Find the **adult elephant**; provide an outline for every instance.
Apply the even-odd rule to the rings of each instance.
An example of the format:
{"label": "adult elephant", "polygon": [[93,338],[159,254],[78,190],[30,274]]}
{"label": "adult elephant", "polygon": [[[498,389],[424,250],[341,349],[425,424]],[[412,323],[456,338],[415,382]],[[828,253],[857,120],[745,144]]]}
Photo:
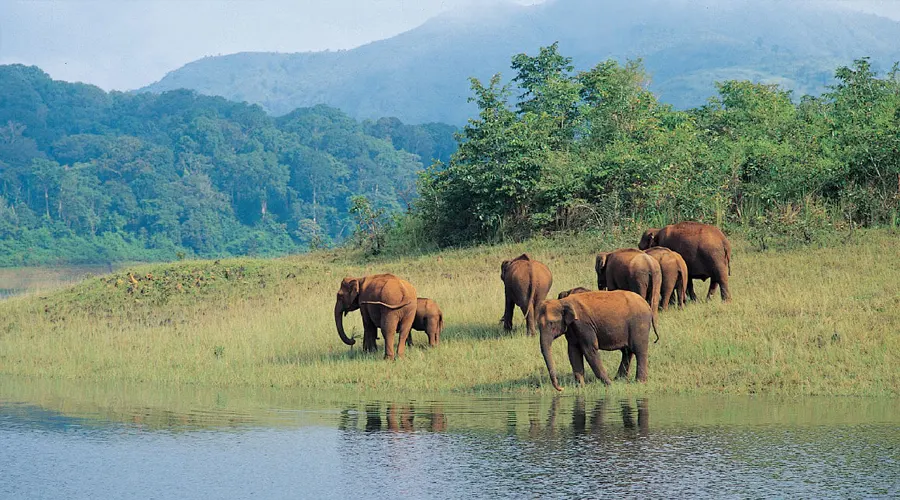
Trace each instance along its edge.
{"label": "adult elephant", "polygon": [[602,252],[597,255],[595,263],[595,270],[597,274],[599,290],[628,290],[638,294],[645,299],[650,307],[656,321],[662,282],[661,270],[658,262],[641,250],[630,248],[616,250],[612,252]]}
{"label": "adult elephant", "polygon": [[661,306],[663,310],[667,310],[670,301],[674,295],[679,308],[684,309],[685,297],[688,280],[688,273],[686,264],[683,258],[677,253],[665,247],[658,246],[646,249],[645,253],[656,259],[660,266],[662,278],[661,291]]}
{"label": "adult elephant", "polygon": [[385,359],[395,359],[394,346],[395,333],[399,332],[398,356],[403,357],[406,342],[416,315],[417,307],[416,289],[410,283],[391,274],[379,274],[358,278],[344,278],[340,285],[334,310],[335,321],[339,336],[344,343],[351,346],[355,344],[355,339],[346,337],[341,316],[357,309],[361,311],[364,330],[363,347],[366,352],[375,352],[377,332],[379,327],[385,339]]}
{"label": "adult elephant", "polygon": [[535,336],[535,314],[539,305],[546,297],[552,285],[552,276],[548,267],[542,263],[532,259],[527,253],[513,259],[503,261],[501,265],[501,276],[505,289],[505,310],[502,321],[504,329],[508,331],[512,329],[512,319],[515,306],[519,306],[525,317],[528,336]]}
{"label": "adult elephant", "polygon": [[647,378],[650,327],[656,331],[654,317],[645,299],[633,292],[619,290],[615,291],[598,291],[574,294],[560,300],[547,300],[538,309],[537,318],[541,334],[540,339],[541,349],[553,387],[559,391],[563,391],[559,383],[551,350],[553,340],[562,335],[567,336],[568,354],[576,382],[580,385],[584,385],[584,358],[588,362],[596,377],[606,385],[611,383],[599,357],[598,350],[621,350],[622,356],[616,378],[627,378],[632,356],[637,358],[637,380],[644,383]]}
{"label": "adult elephant", "polygon": [[724,233],[717,227],[701,223],[688,221],[669,225],[659,229],[647,229],[641,239],[638,247],[643,250],[657,246],[667,247],[681,255],[687,266],[689,277],[687,285],[687,294],[691,300],[697,300],[693,287],[692,279],[711,280],[707,301],[714,294],[717,288],[721,286],[721,299],[728,303],[731,299],[728,282],[731,271],[731,245]]}

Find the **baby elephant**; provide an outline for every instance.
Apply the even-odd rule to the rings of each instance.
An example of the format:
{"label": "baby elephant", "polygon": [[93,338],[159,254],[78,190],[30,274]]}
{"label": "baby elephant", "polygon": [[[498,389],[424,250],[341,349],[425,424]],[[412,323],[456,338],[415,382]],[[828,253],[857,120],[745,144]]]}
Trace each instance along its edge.
{"label": "baby elephant", "polygon": [[[443,314],[437,303],[433,299],[419,297],[417,300],[417,306],[416,315],[412,325],[412,330],[425,331],[428,336],[430,346],[434,347],[439,344],[440,336],[443,326]],[[407,345],[412,347],[412,336],[407,337]]]}
{"label": "baby elephant", "polygon": [[560,300],[549,300],[542,303],[538,310],[537,319],[540,330],[541,350],[554,388],[561,392],[551,350],[553,340],[564,334],[568,343],[568,354],[577,384],[584,385],[584,359],[586,358],[595,375],[607,386],[611,383],[599,356],[598,350],[621,350],[622,357],[616,378],[627,378],[632,356],[637,357],[637,380],[644,383],[647,378],[650,327],[656,332],[656,324],[649,305],[640,295],[630,291],[618,290],[614,291],[599,291],[574,294]]}

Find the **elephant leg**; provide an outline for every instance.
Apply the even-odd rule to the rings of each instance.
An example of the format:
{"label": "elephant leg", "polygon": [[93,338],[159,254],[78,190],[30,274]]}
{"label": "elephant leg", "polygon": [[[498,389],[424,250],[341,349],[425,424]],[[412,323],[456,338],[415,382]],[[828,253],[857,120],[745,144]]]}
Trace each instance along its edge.
{"label": "elephant leg", "polygon": [[661,292],[661,302],[660,300],[661,307],[664,311],[667,310],[674,293],[675,285],[672,281],[664,281],[663,286]]}
{"label": "elephant leg", "polygon": [[514,302],[511,297],[507,293],[506,299],[505,310],[502,321],[504,330],[508,331],[512,330],[512,320],[515,306]]}
{"label": "elephant leg", "polygon": [[[399,317],[395,311],[386,312],[382,313],[382,323],[381,328],[382,334],[385,340],[385,359],[389,359],[391,360],[395,358],[395,352],[394,345],[396,332],[398,331]],[[402,338],[399,348],[406,348],[403,343],[406,339]]]}
{"label": "elephant leg", "polygon": [[407,347],[412,347],[413,345],[413,341],[411,333],[410,333],[407,338],[405,343]]}
{"label": "elephant leg", "polygon": [[406,343],[410,336],[412,325],[415,319],[415,308],[413,308],[412,313],[408,312],[404,317],[402,311],[397,311],[397,318],[399,322],[399,334],[398,357],[404,357],[405,351]]}
{"label": "elephant leg", "polygon": [[680,279],[677,285],[678,295],[677,301],[679,308],[683,310],[685,306],[686,284],[684,279]]}
{"label": "elephant leg", "polygon": [[580,346],[576,340],[567,336],[568,354],[574,377],[576,382],[579,386],[583,386],[585,382],[584,377],[585,373],[584,364],[584,355]]}
{"label": "elephant leg", "polygon": [[718,282],[713,278],[711,278],[710,281],[710,285],[708,293],[706,299],[707,301],[711,300],[711,298],[715,293],[719,286]]}
{"label": "elephant leg", "polygon": [[437,347],[439,340],[439,318],[435,317],[429,319],[427,323],[426,332],[428,336],[429,342],[430,347]]}
{"label": "elephant leg", "polygon": [[727,303],[731,301],[731,295],[728,286],[727,269],[724,274],[720,277],[718,282],[721,288],[721,297],[723,301]]}
{"label": "elephant leg", "polygon": [[601,380],[604,385],[611,385],[611,381],[608,376],[602,364],[602,362],[599,356],[597,347],[593,343],[585,342],[582,345],[583,353],[596,377]]}
{"label": "elephant leg", "polygon": [[639,382],[646,382],[647,378],[648,364],[648,353],[646,349],[638,349],[634,351],[637,362],[637,369],[636,380]]}
{"label": "elephant leg", "polygon": [[522,310],[525,316],[526,322],[526,327],[527,335],[531,337],[535,335],[535,317],[536,309],[533,305],[527,310]]}
{"label": "elephant leg", "polygon": [[627,379],[629,370],[630,370],[631,359],[633,355],[632,351],[627,347],[623,347],[621,351],[622,356],[619,368],[615,379]]}
{"label": "elephant leg", "polygon": [[363,338],[363,348],[364,352],[375,352],[377,349],[376,341],[378,336],[378,327],[368,314],[363,313],[363,320],[364,333]]}
{"label": "elephant leg", "polygon": [[697,301],[697,297],[694,290],[693,279],[688,278],[687,281],[687,292],[688,298],[692,301]]}

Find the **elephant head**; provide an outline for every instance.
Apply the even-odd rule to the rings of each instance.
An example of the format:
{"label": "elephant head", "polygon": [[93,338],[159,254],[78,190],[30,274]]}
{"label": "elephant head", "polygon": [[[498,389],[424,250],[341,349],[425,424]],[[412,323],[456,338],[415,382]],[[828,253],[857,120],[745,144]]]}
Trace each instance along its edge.
{"label": "elephant head", "polygon": [[609,252],[603,252],[596,255],[595,268],[597,276],[598,290],[604,290],[607,288],[606,269]]}
{"label": "elephant head", "polygon": [[659,245],[656,238],[660,230],[659,228],[652,228],[645,231],[642,236],[638,246],[639,250],[645,250],[651,247]]}
{"label": "elephant head", "polygon": [[553,340],[564,334],[571,323],[577,320],[578,316],[571,304],[564,300],[547,300],[539,306],[537,319],[540,331],[540,337],[541,351],[545,361],[553,387],[558,391],[563,390],[559,383],[551,348]]}
{"label": "elephant head", "polygon": [[355,344],[355,339],[347,337],[343,327],[342,316],[346,316],[347,313],[356,310],[360,308],[359,300],[360,288],[360,284],[359,279],[347,277],[342,280],[337,296],[334,312],[335,321],[338,333],[342,341],[346,344],[351,346]]}
{"label": "elephant head", "polygon": [[506,281],[507,272],[509,267],[513,262],[520,261],[527,261],[531,260],[530,255],[525,253],[515,258],[508,260],[504,260],[501,264],[501,281]]}

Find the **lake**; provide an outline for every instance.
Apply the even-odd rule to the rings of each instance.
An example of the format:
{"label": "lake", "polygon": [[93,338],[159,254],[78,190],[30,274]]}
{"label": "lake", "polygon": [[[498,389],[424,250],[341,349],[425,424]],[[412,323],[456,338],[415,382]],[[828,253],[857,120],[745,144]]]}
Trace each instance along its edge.
{"label": "lake", "polygon": [[0,299],[25,293],[43,293],[60,287],[74,284],[79,282],[88,276],[106,274],[121,266],[108,264],[92,265],[53,266],[35,267],[0,268]]}
{"label": "lake", "polygon": [[0,378],[0,498],[399,498],[743,497],[856,498],[900,496],[900,403],[895,399],[658,396],[619,398],[565,394],[557,396],[399,396],[381,399],[352,392],[325,395],[286,390],[223,390],[196,388],[159,389],[140,385],[105,386]]}

